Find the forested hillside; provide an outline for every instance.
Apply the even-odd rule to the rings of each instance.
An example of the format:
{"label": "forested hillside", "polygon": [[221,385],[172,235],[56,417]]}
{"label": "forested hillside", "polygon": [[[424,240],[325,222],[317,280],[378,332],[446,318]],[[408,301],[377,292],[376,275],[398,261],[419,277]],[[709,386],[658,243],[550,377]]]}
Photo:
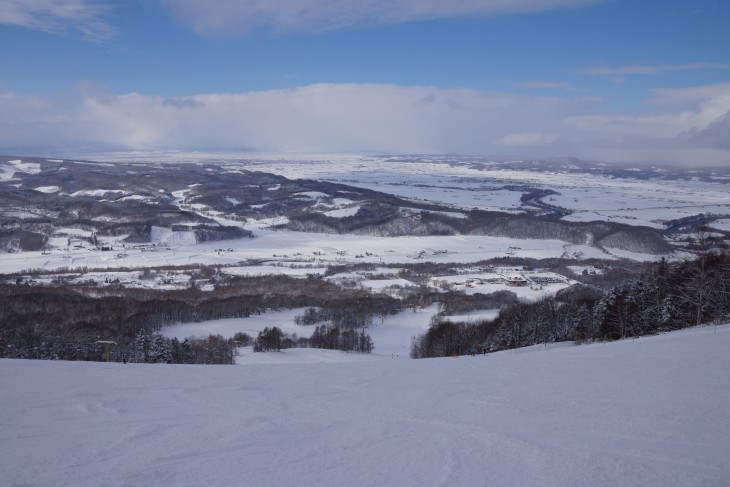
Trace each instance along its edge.
{"label": "forested hillside", "polygon": [[433,357],[479,353],[564,341],[575,341],[579,343],[598,340],[607,341],[669,331],[710,322],[720,322],[730,317],[730,252],[708,250],[699,253],[696,259],[670,264],[664,259],[652,265],[649,271],[640,277],[624,281],[606,290],[582,284],[578,284],[534,303],[514,303],[503,308],[496,319],[477,324],[455,323],[436,317],[429,331],[414,343],[411,354],[415,358]]}

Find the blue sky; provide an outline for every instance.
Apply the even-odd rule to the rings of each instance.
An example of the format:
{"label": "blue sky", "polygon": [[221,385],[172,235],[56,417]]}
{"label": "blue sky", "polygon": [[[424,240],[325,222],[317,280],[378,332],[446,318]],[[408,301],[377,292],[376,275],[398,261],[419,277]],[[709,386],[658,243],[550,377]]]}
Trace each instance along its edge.
{"label": "blue sky", "polygon": [[227,0],[0,0],[0,153],[16,150],[46,151],[77,148],[353,152],[453,152],[488,155],[569,156],[606,160],[730,163],[730,2],[723,0],[429,0]]}

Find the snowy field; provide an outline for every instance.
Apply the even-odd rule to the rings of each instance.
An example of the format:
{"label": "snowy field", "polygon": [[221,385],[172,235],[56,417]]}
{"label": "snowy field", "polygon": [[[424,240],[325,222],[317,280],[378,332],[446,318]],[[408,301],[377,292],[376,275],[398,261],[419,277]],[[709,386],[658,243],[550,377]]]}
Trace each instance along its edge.
{"label": "snowy field", "polygon": [[193,323],[185,323],[163,327],[159,333],[168,338],[176,338],[182,340],[188,337],[206,337],[210,335],[220,335],[226,338],[232,338],[237,332],[242,332],[254,337],[265,328],[277,327],[289,335],[296,333],[299,337],[309,337],[315,328],[297,325],[294,321],[295,317],[303,314],[306,308],[298,308],[280,311],[275,311],[247,317],[212,320]]}
{"label": "snowy field", "polygon": [[[389,237],[354,235],[332,235],[286,231],[256,230],[256,238],[192,244],[183,242],[149,248],[121,247],[121,242],[114,243],[114,251],[108,252],[86,248],[72,248],[47,252],[26,252],[1,255],[0,272],[7,273],[26,271],[30,269],[52,270],[61,268],[116,269],[126,267],[182,266],[192,264],[223,265],[236,265],[242,262],[268,260],[268,266],[283,267],[292,264],[300,268],[303,263],[319,269],[328,265],[356,263],[389,264],[428,262],[467,263],[508,256],[540,259],[562,257],[579,259],[596,258],[608,260],[617,258],[588,245],[571,245],[558,240],[525,240],[496,237],[466,235],[462,236]],[[637,260],[655,260],[660,257],[634,254]],[[631,253],[623,251],[622,256],[631,258]],[[273,270],[265,273],[277,274],[282,272]]]}
{"label": "snowy field", "polygon": [[4,486],[274,486],[616,486],[730,486],[730,354],[730,324],[606,344],[541,346],[477,357],[398,361],[386,356],[357,356],[336,352],[310,351],[330,358],[328,363],[283,360],[237,366],[199,366],[0,360],[0,469]]}
{"label": "snowy field", "polygon": [[[298,325],[294,321],[296,316],[303,314],[306,308],[299,308],[290,310],[274,311],[248,317],[212,320],[195,323],[184,323],[163,327],[159,333],[168,338],[205,337],[212,334],[231,338],[238,332],[243,332],[254,338],[262,330],[276,326],[286,334],[309,338],[314,331],[315,325],[308,326]],[[434,304],[426,308],[406,311],[396,314],[374,319],[365,332],[373,338],[374,346],[373,356],[386,356],[392,358],[408,358],[413,337],[421,335],[427,331],[431,319],[437,312],[438,305]],[[326,352],[317,354],[310,350],[292,349],[284,350],[277,354],[253,353],[250,348],[241,347],[236,363],[243,364],[251,364],[277,362],[310,362],[315,361],[330,362],[332,353]],[[362,356],[358,354],[339,354],[340,359],[348,357],[352,360],[359,360]],[[498,310],[491,311],[486,315],[492,319],[498,314]]]}

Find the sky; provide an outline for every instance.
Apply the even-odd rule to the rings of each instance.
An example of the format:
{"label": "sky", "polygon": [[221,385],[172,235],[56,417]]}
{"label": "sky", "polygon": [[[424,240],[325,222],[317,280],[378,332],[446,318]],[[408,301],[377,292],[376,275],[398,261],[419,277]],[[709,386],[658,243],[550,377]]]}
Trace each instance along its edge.
{"label": "sky", "polygon": [[0,0],[0,154],[49,154],[72,151],[139,150],[395,153],[449,153],[512,157],[573,157],[604,161],[676,162],[691,165],[730,164],[730,2],[723,0],[151,0]]}

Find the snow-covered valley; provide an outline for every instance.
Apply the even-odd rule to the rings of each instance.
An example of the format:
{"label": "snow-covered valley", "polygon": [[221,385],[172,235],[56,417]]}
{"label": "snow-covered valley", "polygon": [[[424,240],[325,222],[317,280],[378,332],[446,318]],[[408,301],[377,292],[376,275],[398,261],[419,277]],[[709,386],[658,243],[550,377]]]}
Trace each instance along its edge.
{"label": "snow-covered valley", "polygon": [[[265,154],[145,153],[94,154],[102,162],[32,158],[5,158],[1,213],[8,221],[1,236],[0,272],[8,282],[41,285],[62,281],[67,285],[183,290],[193,285],[195,268],[215,266],[225,276],[283,275],[301,277],[324,274],[332,266],[388,266],[378,282],[356,279],[367,289],[392,292],[382,288],[414,285],[397,275],[403,266],[427,263],[460,265],[457,273],[433,274],[434,280],[473,293],[508,289],[508,281],[526,261],[561,260],[564,270],[571,262],[593,269],[596,262],[671,260],[685,259],[691,225],[713,224],[718,241],[730,238],[720,214],[728,214],[727,182],[714,172],[703,173],[702,178],[655,169],[647,174],[569,163],[493,161],[488,158],[453,157]],[[478,270],[471,283],[463,280],[472,263],[520,261],[518,268],[501,272]],[[519,298],[530,300],[553,294],[559,287],[544,290],[531,286]],[[563,270],[553,278],[568,284],[574,273]],[[202,290],[213,290],[214,283],[201,282]],[[154,273],[142,275],[141,269],[158,269]],[[661,232],[671,221],[673,232]]]}
{"label": "snow-covered valley", "polygon": [[721,250],[730,239],[727,181],[714,172],[675,173],[655,168],[642,172],[545,161],[541,170],[531,162],[461,158],[259,155],[246,159],[176,154],[115,154],[103,162],[0,157],[0,211],[5,221],[0,237],[0,353],[18,360],[0,359],[0,469],[3,486],[224,486],[393,485],[588,486],[725,486],[729,484],[730,325],[660,332],[727,319],[728,255]]}

